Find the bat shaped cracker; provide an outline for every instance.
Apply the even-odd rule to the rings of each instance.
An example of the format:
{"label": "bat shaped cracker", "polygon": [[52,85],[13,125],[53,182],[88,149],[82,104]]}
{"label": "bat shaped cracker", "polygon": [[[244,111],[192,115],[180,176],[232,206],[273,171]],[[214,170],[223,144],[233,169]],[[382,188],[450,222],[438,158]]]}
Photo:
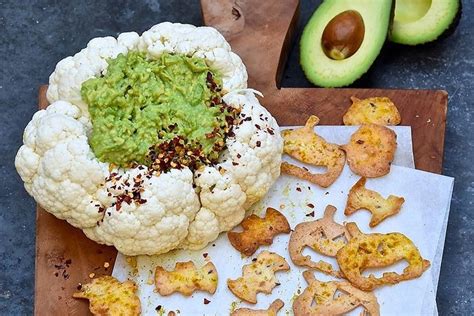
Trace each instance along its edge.
{"label": "bat shaped cracker", "polygon": [[241,224],[243,228],[243,232],[228,232],[228,238],[234,248],[235,248],[246,256],[252,256],[260,245],[268,245],[272,244],[274,236],[281,233],[289,233],[291,229],[287,220],[280,212],[272,208],[267,208],[266,213],[264,218],[261,218],[253,214],[243,220]]}
{"label": "bat shaped cracker", "polygon": [[369,225],[371,227],[375,227],[387,217],[395,215],[400,211],[401,207],[404,202],[404,198],[391,195],[386,199],[385,199],[377,192],[365,188],[366,178],[362,177],[358,181],[350,190],[344,214],[347,216],[352,214],[358,210],[362,209],[366,209],[370,211],[372,215]]}
{"label": "bat shaped cracker", "polygon": [[196,290],[206,291],[212,294],[216,291],[218,280],[217,271],[213,263],[209,262],[199,269],[198,270],[192,261],[180,262],[176,263],[174,271],[167,271],[159,265],[155,271],[155,286],[160,295],[166,296],[178,291],[184,295],[189,296]]}
{"label": "bat shaped cracker", "polygon": [[263,251],[254,259],[252,263],[244,266],[242,276],[235,280],[228,279],[227,284],[232,293],[241,299],[250,303],[257,303],[257,293],[263,293],[270,294],[275,286],[279,285],[275,276],[275,272],[280,271],[286,271],[290,269],[288,264],[282,256],[268,251]]}
{"label": "bat shaped cracker", "polygon": [[283,152],[302,162],[317,166],[322,166],[328,168],[325,174],[314,174],[303,168],[284,162],[281,164],[281,171],[316,184],[322,187],[328,187],[338,178],[343,169],[345,162],[345,154],[338,145],[329,143],[314,132],[314,128],[319,122],[319,117],[312,115],[307,121],[304,127],[299,128],[292,130],[285,130],[281,133],[284,140],[284,145]]}
{"label": "bat shaped cracker", "polygon": [[[394,284],[419,277],[429,268],[430,262],[422,258],[418,249],[409,238],[400,233],[392,233],[382,234],[378,233],[368,234],[363,234],[354,222],[346,224],[346,227],[352,237],[347,244],[338,251],[336,258],[342,272],[348,281],[358,288],[365,291],[371,291],[377,287],[387,284]],[[406,260],[409,265],[404,269],[402,274],[391,272],[385,272],[382,277],[378,278],[371,274],[367,277],[362,276],[363,271],[370,268],[379,268],[389,266],[401,260]]]}
{"label": "bat shaped cracker", "polygon": [[346,151],[348,165],[353,172],[361,176],[371,178],[380,177],[389,173],[391,164],[394,158],[397,145],[395,132],[387,127],[374,124],[367,124],[361,126],[351,137],[349,143],[341,147]]}
{"label": "bat shaped cracker", "polygon": [[337,223],[333,220],[336,209],[333,205],[328,205],[325,210],[324,217],[315,221],[301,223],[296,226],[290,237],[289,246],[289,251],[291,259],[296,265],[308,267],[338,277],[342,277],[339,271],[335,271],[331,265],[321,260],[317,262],[312,261],[310,256],[303,256],[302,253],[305,247],[309,247],[319,253],[331,257],[335,257],[338,250],[344,246],[346,242],[338,237],[344,237],[347,241],[350,237],[344,225]]}
{"label": "bat shaped cracker", "polygon": [[400,113],[392,101],[387,97],[374,97],[361,100],[355,97],[351,97],[352,104],[344,115],[343,118],[344,125],[356,125],[369,124],[371,123],[381,125],[398,125],[401,121]]}
{"label": "bat shaped cracker", "polygon": [[283,301],[279,299],[273,301],[267,310],[255,310],[248,308],[240,308],[232,312],[230,316],[276,316],[278,312],[284,305]]}
{"label": "bat shaped cracker", "polygon": [[[302,273],[309,286],[293,301],[293,311],[295,316],[331,315],[343,315],[361,306],[365,309],[363,315],[380,316],[379,305],[376,296],[372,293],[362,291],[354,287],[348,282],[335,281],[327,282],[321,282],[314,277],[313,272],[306,271]],[[344,293],[336,298],[337,292]],[[316,304],[312,303],[316,300]]]}
{"label": "bat shaped cracker", "polygon": [[132,315],[130,316],[140,315],[141,311],[140,301],[137,295],[136,296],[137,288],[135,283],[131,281],[120,282],[112,276],[104,276],[99,278],[93,279],[91,283],[82,285],[80,291],[73,294],[73,298],[81,298],[88,299],[90,303],[89,309],[93,315],[109,316],[120,315]]}

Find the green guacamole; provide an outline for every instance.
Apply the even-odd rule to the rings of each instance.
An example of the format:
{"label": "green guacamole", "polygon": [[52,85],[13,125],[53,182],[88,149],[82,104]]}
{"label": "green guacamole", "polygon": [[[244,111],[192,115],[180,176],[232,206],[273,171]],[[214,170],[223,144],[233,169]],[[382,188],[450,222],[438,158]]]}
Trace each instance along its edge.
{"label": "green guacamole", "polygon": [[[229,129],[229,108],[222,103],[220,94],[221,80],[219,75],[211,71],[204,59],[175,54],[162,54],[158,60],[150,60],[143,53],[132,52],[125,55],[121,54],[114,59],[109,60],[106,74],[100,77],[90,79],[83,83],[81,89],[82,99],[88,104],[93,128],[89,140],[92,150],[100,161],[111,163],[121,167],[127,167],[134,163],[150,165],[154,159],[150,154],[160,150],[175,150],[179,140],[178,151],[194,152],[193,156],[199,156],[202,161],[215,161],[223,147],[224,139]],[[166,162],[175,158],[173,153]],[[183,158],[177,163],[190,160]],[[181,157],[186,155],[180,152]]]}

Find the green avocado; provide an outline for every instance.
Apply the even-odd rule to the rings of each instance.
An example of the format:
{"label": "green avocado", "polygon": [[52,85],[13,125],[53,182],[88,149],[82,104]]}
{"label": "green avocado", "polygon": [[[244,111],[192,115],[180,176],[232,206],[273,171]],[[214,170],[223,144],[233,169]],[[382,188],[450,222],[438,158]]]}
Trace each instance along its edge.
{"label": "green avocado", "polygon": [[392,10],[392,0],[326,0],[316,10],[305,27],[300,42],[300,63],[307,78],[316,85],[327,87],[337,87],[349,85],[364,74],[370,67],[378,55],[386,39],[389,27]]}
{"label": "green avocado", "polygon": [[397,0],[395,6],[395,13],[390,38],[392,42],[409,45],[417,45],[432,41],[438,38],[444,31],[448,29],[455,19],[460,6],[459,0]]}
{"label": "green avocado", "polygon": [[155,153],[160,150],[173,152],[165,157],[167,163],[172,162],[186,164],[189,158],[186,153],[191,152],[193,157],[205,161],[216,161],[222,148],[228,125],[225,117],[229,115],[227,108],[222,107],[220,88],[222,84],[220,76],[209,68],[204,59],[176,54],[162,54],[158,60],[150,60],[143,53],[131,52],[126,55],[121,54],[117,57],[108,61],[107,72],[102,76],[90,79],[81,85],[81,97],[88,105],[92,126],[92,130],[89,140],[92,149],[98,159],[122,167],[127,167],[134,163],[150,165],[153,160],[149,152]]}

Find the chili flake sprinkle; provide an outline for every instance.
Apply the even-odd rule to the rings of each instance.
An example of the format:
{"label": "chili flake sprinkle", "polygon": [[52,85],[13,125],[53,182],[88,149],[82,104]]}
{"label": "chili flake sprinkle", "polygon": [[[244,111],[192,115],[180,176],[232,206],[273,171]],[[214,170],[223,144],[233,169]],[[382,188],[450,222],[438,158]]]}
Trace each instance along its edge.
{"label": "chili flake sprinkle", "polygon": [[[218,155],[214,153],[219,153],[226,148],[225,143],[225,138],[234,136],[233,127],[241,123],[240,116],[240,109],[227,105],[222,99],[223,94],[222,89],[215,81],[211,72],[207,72],[207,85],[212,92],[217,93],[209,102],[209,107],[218,107],[221,113],[225,114],[224,119],[211,131],[205,134],[206,139],[216,140],[212,147],[213,154],[205,154],[204,150],[201,144],[191,141],[180,135],[176,135],[172,139],[166,140],[161,139],[165,133],[162,131],[158,132],[159,143],[150,147],[147,157],[151,169],[159,173],[168,171],[171,169],[181,169],[185,167],[195,170],[204,165],[208,165],[217,164]],[[176,124],[168,126],[168,131],[175,130],[178,126]]]}

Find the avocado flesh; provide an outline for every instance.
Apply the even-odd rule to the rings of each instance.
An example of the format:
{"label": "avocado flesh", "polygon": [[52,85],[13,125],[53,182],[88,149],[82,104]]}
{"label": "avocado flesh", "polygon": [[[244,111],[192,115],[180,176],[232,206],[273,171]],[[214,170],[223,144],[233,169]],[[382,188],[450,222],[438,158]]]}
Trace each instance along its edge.
{"label": "avocado flesh", "polygon": [[432,41],[438,38],[453,22],[460,7],[459,0],[397,0],[395,6],[395,13],[390,36],[390,40],[396,43],[410,45],[417,45]]}
{"label": "avocado flesh", "polygon": [[[303,70],[307,78],[316,85],[324,87],[339,87],[349,85],[364,74],[370,67],[378,55],[386,39],[389,26],[392,7],[392,0],[326,0],[316,10],[305,27],[300,42],[300,62]],[[360,13],[363,19],[365,28],[364,38],[361,45],[355,54],[346,59],[338,60],[332,59],[325,54],[321,45],[321,38],[324,30],[328,23],[337,15],[348,10],[354,10]]]}

